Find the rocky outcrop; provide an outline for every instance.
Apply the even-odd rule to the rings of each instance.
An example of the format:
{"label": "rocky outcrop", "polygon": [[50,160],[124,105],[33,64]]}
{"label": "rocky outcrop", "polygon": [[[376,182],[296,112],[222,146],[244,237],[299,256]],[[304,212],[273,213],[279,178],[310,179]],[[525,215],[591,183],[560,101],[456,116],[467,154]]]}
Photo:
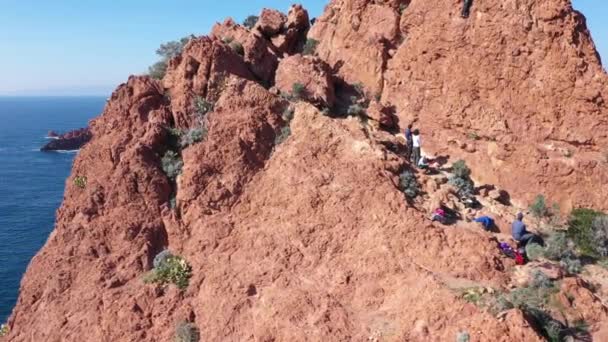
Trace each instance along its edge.
{"label": "rocky outcrop", "polygon": [[[577,148],[569,160],[580,164],[592,155],[606,133],[591,130],[605,126],[602,100],[584,101],[588,90],[600,88],[605,77],[591,51],[584,25],[569,31],[578,17],[564,1],[544,4],[524,0],[526,11],[509,2],[497,16],[498,0],[477,4],[468,23],[457,16],[453,4],[434,2],[333,0],[310,34],[320,41],[316,57],[296,55],[305,40],[309,17],[301,7],[294,5],[287,16],[264,12],[256,28],[250,31],[229,20],[215,26],[211,36],[192,39],[180,55],[170,61],[163,81],[133,76],[113,93],[102,115],[90,123],[92,139],[76,157],[53,233],[29,266],[22,282],[19,300],[9,320],[9,341],[171,341],[180,322],[192,322],[204,340],[317,341],[377,341],[388,339],[415,341],[449,341],[465,330],[473,341],[537,341],[542,340],[521,310],[511,309],[498,316],[465,300],[459,291],[468,286],[506,290],[515,268],[514,261],[500,255],[494,235],[464,222],[450,229],[428,220],[428,212],[441,204],[460,210],[461,203],[446,176],[416,175],[430,194],[412,201],[401,190],[401,173],[412,168],[398,151],[398,137],[369,127],[367,118],[381,126],[417,122],[430,149],[468,159],[477,180],[496,179],[501,189],[508,189],[512,203],[542,189],[551,196],[559,189],[582,205],[603,206],[601,191],[582,199],[582,193],[606,177],[597,166],[587,169],[543,168],[557,160],[529,158],[532,147],[547,146],[554,136]],[[186,289],[143,282],[144,275],[152,269],[154,257],[165,248],[184,258],[192,268]],[[593,334],[604,333],[604,309],[581,284],[563,283],[561,300],[571,300],[565,292],[576,291],[568,317],[580,317],[577,306],[592,307]],[[579,122],[564,111],[575,107],[558,98],[551,114],[523,94],[542,94],[546,105],[559,79],[590,86],[584,89],[560,89],[578,105]],[[491,52],[485,44],[492,38],[493,49],[514,45],[505,27],[511,28],[547,51],[543,60],[534,52],[517,55]],[[356,105],[369,105],[363,116],[334,118],[341,113],[324,113],[317,107],[340,107],[337,98],[348,100],[348,87],[357,91]],[[505,110],[503,130],[492,130],[489,125],[497,116],[481,111],[506,107],[510,95],[515,109],[534,108],[519,117]],[[165,175],[163,156],[171,149],[184,165],[175,180]],[[174,135],[197,129],[201,138],[175,150]],[[577,50],[588,65],[554,62],[556,45],[571,59]],[[292,92],[295,81],[307,90],[301,100],[282,95]],[[521,56],[532,82],[510,66]],[[498,167],[482,153],[487,150],[504,159]],[[477,138],[462,144],[471,127],[480,130]],[[584,142],[575,139],[586,124],[590,132]],[[555,25],[579,36],[570,41]],[[535,19],[525,33],[515,22],[525,26],[533,13]],[[557,184],[547,184],[547,178],[563,173]],[[539,181],[524,190],[526,176]],[[552,127],[556,123],[568,123],[570,130]],[[586,175],[590,180],[571,185]]]}
{"label": "rocky outcrop", "polygon": [[424,148],[430,153],[445,154],[464,159],[472,166],[474,178],[481,184],[496,184],[508,189],[524,208],[538,194],[543,194],[566,210],[576,206],[591,206],[607,210],[607,192],[597,191],[597,185],[608,182],[608,172],[600,154],[608,144],[608,108],[602,94],[606,92],[608,81],[581,14],[573,10],[569,0],[542,3],[532,0],[506,4],[495,0],[475,2],[470,19],[459,18],[460,7],[451,2],[423,1],[346,1],[331,1],[323,15],[316,22],[309,35],[320,41],[317,51],[350,84],[361,82],[370,94],[381,96],[383,102],[396,106],[401,126],[414,121],[426,140]]}
{"label": "rocky outcrop", "polygon": [[332,72],[328,65],[325,62],[318,58],[310,56],[295,55],[282,59],[277,70],[275,85],[282,94],[289,94],[294,95],[294,87],[302,87],[297,96],[320,107],[329,108],[333,107],[335,98],[334,86]]}
{"label": "rocky outcrop", "polygon": [[92,136],[89,128],[83,128],[75,130],[62,134],[58,134],[54,131],[50,131],[47,136],[54,139],[43,146],[40,150],[46,152],[51,151],[55,151],[78,150],[85,144],[91,140]]}

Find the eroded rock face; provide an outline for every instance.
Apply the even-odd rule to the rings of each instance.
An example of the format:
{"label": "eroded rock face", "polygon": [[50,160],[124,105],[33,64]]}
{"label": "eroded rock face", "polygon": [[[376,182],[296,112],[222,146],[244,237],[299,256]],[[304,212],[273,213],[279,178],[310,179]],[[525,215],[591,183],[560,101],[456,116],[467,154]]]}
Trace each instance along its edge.
{"label": "eroded rock face", "polygon": [[[337,76],[352,84],[362,82],[368,97],[379,91],[368,115],[380,123],[387,108],[394,106],[402,125],[414,120],[422,130],[424,147],[467,158],[476,178],[496,178],[514,201],[544,187],[550,196],[559,189],[576,201],[594,183],[596,192],[579,202],[601,207],[606,195],[596,189],[605,175],[589,159],[605,137],[604,103],[598,99],[586,102],[587,91],[601,89],[605,77],[593,56],[588,35],[566,2],[507,4],[498,16],[498,0],[477,4],[468,23],[457,17],[458,8],[443,2],[414,2],[403,11],[404,1],[334,0],[310,36],[319,38],[319,58],[290,55],[304,40],[309,17],[301,7],[294,6],[287,17],[269,13],[261,31],[250,32],[228,20],[214,28],[213,37],[194,38],[170,64],[162,83],[145,77],[132,77],[115,91],[101,116],[90,123],[93,138],[77,156],[53,233],[30,265],[23,280],[19,300],[9,320],[11,341],[171,341],[179,321],[189,321],[199,328],[203,340],[316,341],[370,341],[386,338],[413,341],[451,341],[459,331],[467,331],[474,341],[540,341],[520,310],[510,310],[501,320],[457,295],[453,289],[460,283],[504,289],[515,264],[500,255],[495,237],[470,224],[447,229],[429,222],[425,209],[433,210],[440,204],[456,207],[455,190],[442,178],[428,178],[424,188],[433,193],[416,207],[399,188],[399,174],[410,165],[388,146],[398,139],[389,133],[370,130],[356,117],[333,119],[308,102],[284,100],[277,90],[291,90],[296,79],[310,87],[311,103],[332,106],[332,79]],[[169,128],[190,128],[197,124],[192,103],[199,96],[213,105],[205,117],[206,138],[180,151],[184,169],[173,184],[162,171],[161,157],[170,146]],[[157,253],[166,248],[186,259],[193,269],[186,291],[142,282]],[[578,318],[577,305],[592,308],[593,333],[600,337],[605,330],[604,310],[580,284],[564,283],[561,291],[576,291],[571,315]],[[569,163],[589,163],[589,168],[559,168],[566,159],[554,159],[561,147],[547,143],[556,136],[563,145],[581,133],[586,124],[588,142],[576,145]],[[470,128],[495,132],[490,124],[497,116],[480,111],[504,107],[522,110],[520,117],[504,114],[504,125],[494,138],[465,139]],[[545,60],[531,47],[526,54],[504,55],[507,48],[518,45],[505,27],[514,27],[514,31],[546,48]],[[550,112],[531,102],[533,93],[548,105],[559,81],[586,86],[560,89],[574,104],[556,96]],[[569,59],[580,52],[584,58],[556,65],[557,45]],[[221,39],[228,35],[244,45],[243,56]],[[527,152],[540,146],[552,151],[545,160]],[[277,69],[262,56],[267,52],[284,58]],[[536,18],[524,33],[515,23],[532,15]],[[276,73],[277,92],[267,89],[264,79]],[[530,81],[509,63],[527,64]],[[482,167],[486,151],[503,163],[497,167],[492,159]],[[266,52],[253,56],[253,38]],[[565,111],[570,109],[582,118],[578,122]],[[559,178],[556,185],[545,182],[551,176]],[[172,193],[176,196],[176,208],[170,209]],[[502,79],[493,79],[492,64]],[[555,123],[567,123],[571,129],[558,128]],[[527,176],[540,182],[529,186]],[[590,180],[571,185],[586,175]]]}
{"label": "eroded rock face", "polygon": [[[573,10],[569,0],[541,3],[531,0],[509,4],[496,0],[475,2],[470,19],[459,18],[460,5],[450,2],[424,1],[376,1],[347,0],[331,2],[323,16],[317,20],[309,35],[320,41],[318,53],[350,83],[362,82],[369,93],[381,95],[382,101],[396,106],[401,125],[415,121],[426,141],[424,149],[432,153],[446,153],[466,160],[472,167],[474,178],[481,184],[496,184],[511,191],[514,198],[520,199],[519,205],[526,206],[536,194],[542,193],[566,210],[576,205],[607,209],[607,192],[598,190],[596,185],[608,182],[608,169],[601,161],[601,152],[608,144],[608,108],[603,96],[608,86],[608,79],[602,68],[582,15]],[[400,12],[400,5],[408,3],[407,7]],[[478,140],[468,139],[474,133]]]}
{"label": "eroded rock face", "polygon": [[304,86],[300,97],[320,107],[330,108],[334,105],[335,96],[332,72],[328,65],[325,62],[318,58],[310,56],[295,55],[282,59],[277,70],[275,85],[283,94],[293,94],[295,84]]}

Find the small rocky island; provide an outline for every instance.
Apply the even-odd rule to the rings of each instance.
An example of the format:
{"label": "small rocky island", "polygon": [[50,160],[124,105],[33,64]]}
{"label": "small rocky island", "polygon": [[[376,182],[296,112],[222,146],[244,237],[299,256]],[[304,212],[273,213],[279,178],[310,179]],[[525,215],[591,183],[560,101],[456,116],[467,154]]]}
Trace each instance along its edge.
{"label": "small rocky island", "polygon": [[91,140],[92,136],[89,128],[82,128],[68,132],[63,134],[59,134],[53,131],[48,132],[48,137],[53,139],[42,147],[40,150],[44,152],[52,151],[69,150],[78,150],[85,144]]}

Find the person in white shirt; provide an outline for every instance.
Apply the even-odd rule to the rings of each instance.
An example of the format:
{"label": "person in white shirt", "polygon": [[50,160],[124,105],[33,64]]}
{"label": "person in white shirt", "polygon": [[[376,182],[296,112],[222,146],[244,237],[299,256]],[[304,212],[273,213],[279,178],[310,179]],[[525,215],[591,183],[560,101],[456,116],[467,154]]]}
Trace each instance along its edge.
{"label": "person in white shirt", "polygon": [[421,156],[421,142],[420,133],[418,129],[415,129],[412,134],[414,136],[412,137],[413,143],[412,142],[413,150],[412,157],[415,164],[416,166],[420,160]]}

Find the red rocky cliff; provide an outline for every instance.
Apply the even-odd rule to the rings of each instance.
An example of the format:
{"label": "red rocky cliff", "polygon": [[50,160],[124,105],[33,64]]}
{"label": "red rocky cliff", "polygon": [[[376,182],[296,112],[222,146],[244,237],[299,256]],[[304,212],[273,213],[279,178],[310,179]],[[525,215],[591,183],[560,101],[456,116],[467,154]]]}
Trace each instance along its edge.
{"label": "red rocky cliff", "polygon": [[[374,99],[369,107],[372,121],[384,121],[395,111],[401,125],[416,119],[429,150],[467,158],[479,182],[494,182],[511,191],[512,200],[524,202],[541,191],[565,204],[604,206],[608,197],[600,188],[606,181],[606,165],[597,160],[606,144],[606,108],[601,96],[607,81],[581,17],[564,1],[542,4],[529,0],[514,4],[496,0],[476,1],[470,20],[461,19],[454,1],[342,1],[332,1],[309,33],[308,13],[300,6],[293,6],[287,15],[267,9],[251,31],[229,20],[215,26],[211,35],[190,40],[181,55],[171,60],[163,81],[134,76],[115,90],[102,115],[91,123],[93,138],[77,155],[54,230],[42,250],[33,258],[23,279],[18,302],[10,318],[8,341],[172,341],[179,322],[188,321],[199,329],[202,341],[451,341],[466,330],[473,341],[541,341],[539,329],[517,308],[496,315],[462,298],[463,288],[483,288],[506,292],[516,265],[498,252],[496,237],[467,223],[448,228],[429,222],[424,202],[407,200],[399,188],[399,174],[411,166],[393,147],[396,137],[367,125],[365,116],[338,118],[343,102],[357,90]],[[186,259],[193,270],[186,289],[143,282],[155,256],[165,248]],[[566,317],[585,317],[592,333],[606,330],[606,308],[580,282],[565,281],[561,292],[575,293]],[[178,151],[184,166],[174,182],[163,171],[162,156],[171,148],[174,131],[204,128],[206,136]],[[300,56],[307,34],[319,40],[316,56]],[[424,188],[448,196],[450,192],[440,179],[425,179]],[[292,83],[302,83],[308,95],[294,100]],[[202,114],[196,104],[203,100],[212,105]],[[482,138],[465,140],[474,131]],[[567,146],[572,156],[558,155]],[[560,301],[570,295],[559,293]]]}

